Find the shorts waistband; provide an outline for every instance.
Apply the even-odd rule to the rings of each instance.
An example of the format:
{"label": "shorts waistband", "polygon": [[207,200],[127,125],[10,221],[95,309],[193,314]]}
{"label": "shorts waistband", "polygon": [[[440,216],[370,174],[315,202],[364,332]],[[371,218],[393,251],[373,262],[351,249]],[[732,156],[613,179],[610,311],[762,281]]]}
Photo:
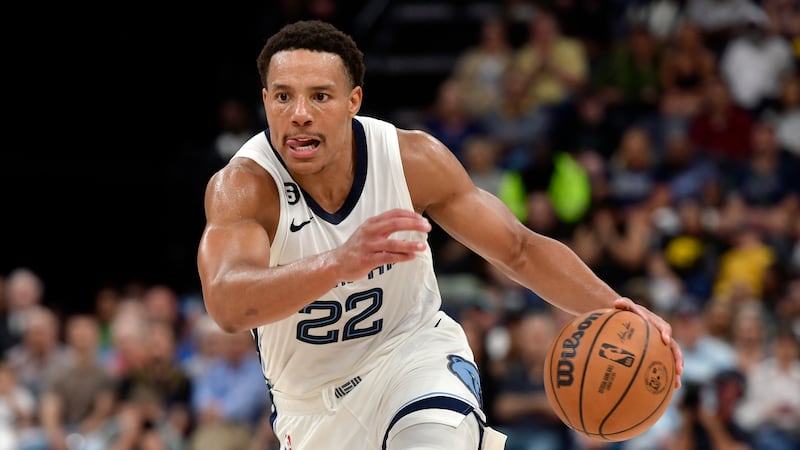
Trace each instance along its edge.
{"label": "shorts waistband", "polygon": [[361,375],[357,375],[343,383],[333,384],[309,395],[300,397],[283,393],[273,389],[272,394],[272,400],[275,407],[279,413],[293,414],[313,414],[328,411],[332,412],[337,410],[341,400],[361,383],[363,379]]}

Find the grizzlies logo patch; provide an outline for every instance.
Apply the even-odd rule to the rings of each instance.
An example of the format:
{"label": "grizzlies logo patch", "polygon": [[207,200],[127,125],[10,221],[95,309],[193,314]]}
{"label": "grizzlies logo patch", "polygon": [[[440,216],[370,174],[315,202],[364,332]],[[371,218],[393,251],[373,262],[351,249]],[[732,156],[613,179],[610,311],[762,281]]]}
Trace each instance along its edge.
{"label": "grizzlies logo patch", "polygon": [[475,364],[457,355],[449,355],[448,358],[449,362],[448,367],[465,385],[471,391],[482,407],[482,394],[480,380],[478,370]]}

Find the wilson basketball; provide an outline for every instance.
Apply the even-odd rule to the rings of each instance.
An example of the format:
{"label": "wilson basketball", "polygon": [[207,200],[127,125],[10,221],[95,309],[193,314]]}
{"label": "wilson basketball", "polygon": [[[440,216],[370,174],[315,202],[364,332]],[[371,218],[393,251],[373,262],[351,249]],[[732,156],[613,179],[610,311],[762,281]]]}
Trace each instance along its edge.
{"label": "wilson basketball", "polygon": [[546,395],[556,413],[564,423],[577,432],[593,439],[604,441],[623,441],[642,434],[660,418],[668,407],[674,391],[675,363],[671,348],[664,344],[657,329],[634,312],[610,308],[592,311],[578,316],[565,325],[552,343],[545,361],[544,376]]}

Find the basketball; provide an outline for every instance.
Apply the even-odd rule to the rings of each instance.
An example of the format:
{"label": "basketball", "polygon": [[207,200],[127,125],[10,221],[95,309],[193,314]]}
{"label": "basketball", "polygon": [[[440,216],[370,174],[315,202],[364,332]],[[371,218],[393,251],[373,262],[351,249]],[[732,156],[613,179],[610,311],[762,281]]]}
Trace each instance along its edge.
{"label": "basketball", "polygon": [[555,412],[566,425],[582,435],[601,441],[622,441],[638,436],[652,426],[665,412],[673,395],[675,379],[675,362],[671,347],[663,343],[658,329],[634,312],[611,308],[591,311],[578,316],[565,325],[552,343],[545,360],[544,377],[546,395]]}

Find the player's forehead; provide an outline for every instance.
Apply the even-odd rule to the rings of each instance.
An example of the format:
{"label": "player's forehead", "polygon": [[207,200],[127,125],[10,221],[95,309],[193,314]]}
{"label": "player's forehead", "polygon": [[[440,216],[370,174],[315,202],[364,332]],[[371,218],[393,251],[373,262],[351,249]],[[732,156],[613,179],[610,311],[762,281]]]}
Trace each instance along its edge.
{"label": "player's forehead", "polygon": [[291,49],[275,53],[271,58],[267,75],[267,87],[284,86],[299,88],[311,86],[322,86],[326,85],[347,87],[350,83],[343,60],[338,54],[304,49]]}

